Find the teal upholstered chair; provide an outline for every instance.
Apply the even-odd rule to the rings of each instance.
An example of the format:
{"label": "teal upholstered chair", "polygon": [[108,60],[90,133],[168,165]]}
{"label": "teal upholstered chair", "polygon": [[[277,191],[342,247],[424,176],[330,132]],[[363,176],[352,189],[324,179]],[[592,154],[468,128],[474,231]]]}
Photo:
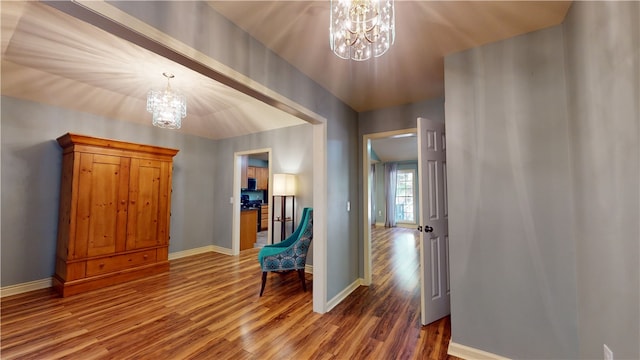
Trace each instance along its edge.
{"label": "teal upholstered chair", "polygon": [[312,208],[304,208],[303,211],[301,221],[295,231],[286,239],[279,243],[267,245],[261,249],[258,255],[258,259],[262,270],[262,283],[260,292],[260,296],[262,296],[265,286],[268,272],[297,271],[303,287],[303,291],[306,291],[306,284],[304,274],[307,254],[313,235],[313,212]]}

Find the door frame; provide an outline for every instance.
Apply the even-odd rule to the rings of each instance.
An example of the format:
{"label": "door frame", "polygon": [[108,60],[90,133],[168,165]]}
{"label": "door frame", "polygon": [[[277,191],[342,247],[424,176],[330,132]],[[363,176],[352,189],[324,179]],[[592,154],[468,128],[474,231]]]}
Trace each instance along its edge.
{"label": "door frame", "polygon": [[393,136],[408,134],[417,134],[417,127],[383,132],[367,134],[363,135],[362,159],[363,193],[362,199],[363,219],[362,227],[363,231],[363,258],[364,264],[362,285],[369,286],[372,282],[372,269],[371,246],[371,222],[372,216],[370,206],[370,195],[371,190],[369,182],[371,155],[371,140],[386,138]]}
{"label": "door frame", "polygon": [[[233,165],[233,195],[230,200],[232,207],[233,214],[232,219],[232,255],[238,255],[240,251],[240,212],[241,176],[241,157],[250,155],[267,153],[269,166],[268,167],[269,178],[268,187],[268,200],[272,199],[272,169],[273,165],[272,158],[272,148],[263,148],[244,151],[234,152]],[[271,239],[272,227],[268,226],[267,239]],[[273,210],[273,206],[272,201],[268,201],[269,205],[269,214],[272,214]]]}

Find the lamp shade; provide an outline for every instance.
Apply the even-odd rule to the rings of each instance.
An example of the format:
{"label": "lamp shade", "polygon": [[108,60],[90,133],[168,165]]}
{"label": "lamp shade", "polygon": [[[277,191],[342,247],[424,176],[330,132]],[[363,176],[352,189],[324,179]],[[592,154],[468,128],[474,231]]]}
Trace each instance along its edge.
{"label": "lamp shade", "polygon": [[295,195],[296,189],[296,176],[292,174],[274,174],[273,185],[273,195],[278,196],[291,196]]}

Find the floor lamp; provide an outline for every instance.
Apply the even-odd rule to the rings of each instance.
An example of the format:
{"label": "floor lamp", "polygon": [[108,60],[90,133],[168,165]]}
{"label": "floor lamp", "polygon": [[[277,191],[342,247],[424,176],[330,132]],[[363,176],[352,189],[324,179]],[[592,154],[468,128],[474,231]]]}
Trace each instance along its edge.
{"label": "floor lamp", "polygon": [[[272,202],[275,206],[275,198],[280,196],[281,202],[281,215],[276,219],[275,214],[272,214],[272,229],[275,222],[280,222],[281,241],[285,239],[286,235],[286,231],[285,229],[287,222],[291,222],[292,233],[294,232],[295,224],[294,218],[295,216],[295,203],[296,181],[296,176],[292,174],[273,174],[273,191]],[[291,198],[291,217],[286,217],[286,205],[288,196]],[[272,230],[272,243],[273,243],[274,233]]]}

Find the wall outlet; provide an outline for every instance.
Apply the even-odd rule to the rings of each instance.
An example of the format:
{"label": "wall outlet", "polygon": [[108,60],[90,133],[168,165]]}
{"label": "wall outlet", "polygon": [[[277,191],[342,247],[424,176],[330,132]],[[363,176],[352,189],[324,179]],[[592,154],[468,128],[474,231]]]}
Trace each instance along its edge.
{"label": "wall outlet", "polygon": [[604,351],[604,360],[614,360],[613,353],[609,347],[605,344],[603,345]]}
{"label": "wall outlet", "polygon": [[230,197],[229,203],[232,204],[234,203],[234,198],[232,197]]}
{"label": "wall outlet", "polygon": [[351,205],[350,201],[347,201],[347,211],[349,212],[351,209]]}
{"label": "wall outlet", "polygon": [[382,212],[380,209],[378,212],[378,216],[382,216]]}

